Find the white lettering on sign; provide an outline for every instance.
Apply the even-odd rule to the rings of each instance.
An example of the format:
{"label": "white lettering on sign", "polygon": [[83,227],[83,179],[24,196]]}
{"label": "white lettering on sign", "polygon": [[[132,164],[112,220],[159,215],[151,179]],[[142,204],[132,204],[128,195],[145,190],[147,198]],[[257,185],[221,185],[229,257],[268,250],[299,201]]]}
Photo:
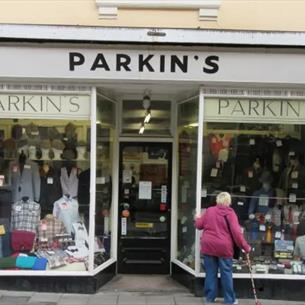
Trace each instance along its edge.
{"label": "white lettering on sign", "polygon": [[26,94],[0,94],[0,113],[1,117],[6,116],[23,117],[44,116],[58,118],[67,116],[80,119],[85,118],[89,118],[90,112],[90,95],[40,95],[36,94],[32,95]]}

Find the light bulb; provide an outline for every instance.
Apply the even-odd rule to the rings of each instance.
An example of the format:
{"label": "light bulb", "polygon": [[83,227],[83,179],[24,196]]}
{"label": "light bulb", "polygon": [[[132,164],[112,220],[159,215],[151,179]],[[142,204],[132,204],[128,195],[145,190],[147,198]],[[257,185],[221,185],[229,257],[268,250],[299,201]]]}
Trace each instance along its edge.
{"label": "light bulb", "polygon": [[144,124],[141,124],[141,126],[139,130],[139,134],[143,134],[145,129],[145,128]]}
{"label": "light bulb", "polygon": [[149,109],[146,113],[144,120],[144,123],[149,123],[149,122],[151,118],[151,113]]}

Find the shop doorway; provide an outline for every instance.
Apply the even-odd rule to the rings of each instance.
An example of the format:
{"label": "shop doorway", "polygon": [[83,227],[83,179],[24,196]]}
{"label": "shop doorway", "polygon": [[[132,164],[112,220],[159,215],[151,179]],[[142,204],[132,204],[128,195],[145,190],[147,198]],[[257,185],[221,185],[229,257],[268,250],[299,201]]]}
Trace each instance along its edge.
{"label": "shop doorway", "polygon": [[118,244],[118,273],[147,274],[168,274],[170,270],[171,202],[172,143],[136,143],[126,142],[120,144],[119,190],[119,206],[118,221],[119,225]]}

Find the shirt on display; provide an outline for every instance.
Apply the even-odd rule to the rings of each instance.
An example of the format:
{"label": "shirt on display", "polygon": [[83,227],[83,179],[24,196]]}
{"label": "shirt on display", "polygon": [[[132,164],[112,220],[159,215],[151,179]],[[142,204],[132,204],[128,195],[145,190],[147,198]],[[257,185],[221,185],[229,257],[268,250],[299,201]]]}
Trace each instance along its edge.
{"label": "shirt on display", "polygon": [[64,195],[64,196],[55,202],[54,203],[53,211],[53,215],[63,222],[66,228],[67,232],[69,235],[72,231],[73,233],[73,228],[72,224],[79,221],[80,218],[78,209],[79,205],[77,200],[72,198],[71,196]]}
{"label": "shirt on display", "polygon": [[17,202],[12,205],[11,222],[11,226],[12,230],[22,230],[36,233],[37,228],[40,218],[40,205],[37,203],[29,199],[26,200],[21,200]]}
{"label": "shirt on display", "polygon": [[68,171],[66,167],[62,167],[61,170],[60,180],[63,194],[69,194],[72,198],[77,197],[78,192],[78,188],[79,178],[78,180],[79,169],[75,167],[72,167],[70,174],[71,175],[68,175]]}

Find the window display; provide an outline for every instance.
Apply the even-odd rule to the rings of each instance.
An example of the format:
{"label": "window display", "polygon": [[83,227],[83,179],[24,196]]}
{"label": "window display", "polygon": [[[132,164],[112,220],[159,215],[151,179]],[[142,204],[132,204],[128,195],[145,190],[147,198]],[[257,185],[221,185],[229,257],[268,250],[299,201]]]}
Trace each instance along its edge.
{"label": "window display", "polygon": [[195,239],[194,216],[196,205],[196,189],[197,167],[197,156],[198,134],[198,97],[193,99],[179,105],[178,108],[178,178],[178,222],[177,259],[193,269],[195,268]]}
{"label": "window display", "polygon": [[[272,112],[272,123],[263,117],[253,117],[241,118],[249,115],[240,108],[247,102],[243,100],[234,100],[233,111],[230,107],[231,100],[227,98],[225,105],[231,109],[232,118],[221,116],[223,109],[218,109],[219,119],[211,116],[209,100],[206,98],[203,149],[202,191],[201,208],[207,208],[214,204],[216,195],[221,191],[228,191],[232,196],[232,207],[236,213],[247,240],[253,248],[251,255],[254,262],[253,270],[258,273],[304,274],[304,267],[305,257],[303,252],[302,239],[305,234],[303,220],[305,208],[305,127],[304,123],[294,111],[287,111],[296,105],[288,101],[254,100],[257,107],[262,103],[272,104],[272,109],[265,109],[265,113]],[[246,262],[241,258],[234,262],[234,272],[246,272]],[[216,112],[219,105],[213,98],[214,107]],[[282,107],[286,111],[276,112],[277,107]],[[238,115],[234,117],[237,111]]]}
{"label": "window display", "polygon": [[88,270],[89,245],[88,241],[89,211],[89,201],[85,208],[77,198],[84,196],[89,197],[89,192],[80,194],[79,181],[81,176],[90,166],[89,152],[90,148],[90,139],[87,132],[90,128],[90,120],[18,119],[1,119],[0,126],[0,252],[0,269],[41,270],[68,270],[79,271]]}

